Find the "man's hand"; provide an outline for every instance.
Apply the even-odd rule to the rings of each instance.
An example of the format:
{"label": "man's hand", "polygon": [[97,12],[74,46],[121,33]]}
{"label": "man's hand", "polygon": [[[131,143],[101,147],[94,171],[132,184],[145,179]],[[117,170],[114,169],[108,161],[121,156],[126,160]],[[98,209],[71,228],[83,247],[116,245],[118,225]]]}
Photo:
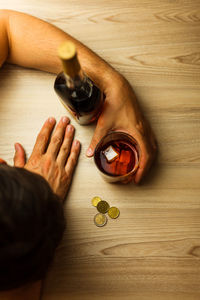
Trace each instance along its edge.
{"label": "man's hand", "polygon": [[[99,86],[106,96],[106,99],[103,112],[99,118],[95,132],[89,149],[87,155],[92,156],[97,143],[108,131],[115,130],[121,130],[130,134],[137,140],[141,150],[141,158],[139,168],[135,176],[135,182],[139,182],[150,167],[156,152],[156,146],[154,137],[151,129],[149,125],[142,115],[137,103],[135,95],[129,83],[107,63],[96,54],[88,48],[68,34],[50,24],[32,16],[14,11],[6,10],[0,10],[0,44],[1,46],[0,67],[6,59],[10,63],[26,67],[44,70],[49,72],[58,73],[62,70],[61,64],[56,54],[58,46],[67,40],[74,42],[76,46],[81,66],[84,72]],[[45,34],[45,39],[42,38]],[[31,28],[31,35],[29,28]],[[37,42],[32,43],[33,40]]]}
{"label": "man's hand", "polygon": [[137,171],[133,176],[135,183],[139,183],[150,167],[153,161],[156,154],[156,143],[154,135],[149,124],[142,115],[137,102],[136,97],[129,83],[121,76],[116,74],[116,79],[114,76],[113,79],[112,84],[108,85],[107,86],[104,91],[106,97],[103,110],[98,120],[96,129],[91,142],[90,146],[87,151],[87,156],[93,156],[95,147],[102,137],[106,135],[110,131],[122,131],[127,133],[134,137],[137,141],[139,145],[141,151],[140,156],[140,162],[139,167]]}
{"label": "man's hand", "polygon": [[35,145],[31,155],[26,163],[24,147],[18,143],[15,144],[14,166],[19,167],[23,167],[32,172],[34,172],[44,177],[48,182],[54,192],[63,200],[64,200],[70,185],[72,178],[73,173],[77,162],[80,150],[80,142],[76,140],[73,141],[74,135],[74,127],[69,124],[69,120],[67,117],[63,117],[59,122],[53,134],[52,133],[55,126],[56,122],[54,118],[49,118],[44,124],[42,128],[37,137]]}

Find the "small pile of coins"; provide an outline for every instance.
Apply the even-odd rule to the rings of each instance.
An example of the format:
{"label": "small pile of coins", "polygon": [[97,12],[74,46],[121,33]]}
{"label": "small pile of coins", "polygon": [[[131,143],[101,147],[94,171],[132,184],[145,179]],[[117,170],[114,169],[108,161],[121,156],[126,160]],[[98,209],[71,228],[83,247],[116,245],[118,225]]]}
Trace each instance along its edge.
{"label": "small pile of coins", "polygon": [[108,203],[100,198],[100,197],[97,196],[92,199],[92,205],[97,208],[97,210],[100,212],[95,215],[94,220],[95,225],[99,227],[103,227],[107,222],[107,218],[105,214],[108,213],[109,217],[113,219],[115,219],[119,216],[120,212],[118,208],[116,207],[110,207]]}

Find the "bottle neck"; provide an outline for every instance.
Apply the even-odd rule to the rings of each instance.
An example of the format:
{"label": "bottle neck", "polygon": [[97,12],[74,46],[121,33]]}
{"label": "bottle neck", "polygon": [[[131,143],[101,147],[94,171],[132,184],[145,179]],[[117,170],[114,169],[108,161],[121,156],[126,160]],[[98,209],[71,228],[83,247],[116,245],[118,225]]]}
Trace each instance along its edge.
{"label": "bottle neck", "polygon": [[66,80],[66,84],[68,88],[72,89],[77,88],[81,88],[81,87],[86,81],[86,76],[81,69],[80,70],[77,74],[72,77],[73,76],[70,76],[64,72],[63,71]]}
{"label": "bottle neck", "polygon": [[76,91],[76,95],[78,95],[79,91],[80,91],[83,96],[84,93],[85,97],[90,97],[92,93],[93,89],[93,82],[87,77],[81,69],[80,71],[76,76],[72,77],[64,73],[65,78],[66,80],[66,84],[69,90],[70,89],[72,91]]}

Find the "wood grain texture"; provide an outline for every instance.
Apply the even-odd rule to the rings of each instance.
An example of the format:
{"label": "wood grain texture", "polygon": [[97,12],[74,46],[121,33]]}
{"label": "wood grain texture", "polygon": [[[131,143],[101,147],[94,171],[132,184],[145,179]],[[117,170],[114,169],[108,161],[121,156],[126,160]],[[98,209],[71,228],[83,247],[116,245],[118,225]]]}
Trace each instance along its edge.
{"label": "wood grain texture", "polygon": [[[65,208],[68,226],[54,262],[45,282],[43,296],[44,300],[86,299],[123,300],[129,299],[140,300],[200,300],[200,294],[200,70],[200,0],[165,1],[153,0],[101,0],[70,0],[66,1],[54,0],[0,0],[1,7],[23,11],[44,19],[61,28],[82,41],[113,65],[118,70],[124,74],[134,87],[143,110],[150,121],[158,139],[159,153],[157,162],[142,185],[112,185],[104,182],[96,171],[93,161],[85,157],[85,152],[92,136],[94,127],[82,127],[72,122],[76,128],[76,135],[82,142],[82,152]],[[67,113],[58,100],[53,90],[54,75],[7,65],[0,72],[0,156],[8,160],[12,165],[13,143],[17,141],[23,143],[29,155],[37,133],[43,122],[48,116],[53,115],[58,118]],[[96,210],[91,206],[90,199],[97,194],[113,205],[119,207],[121,213],[119,219],[109,221],[104,228],[94,227],[93,220]]]}

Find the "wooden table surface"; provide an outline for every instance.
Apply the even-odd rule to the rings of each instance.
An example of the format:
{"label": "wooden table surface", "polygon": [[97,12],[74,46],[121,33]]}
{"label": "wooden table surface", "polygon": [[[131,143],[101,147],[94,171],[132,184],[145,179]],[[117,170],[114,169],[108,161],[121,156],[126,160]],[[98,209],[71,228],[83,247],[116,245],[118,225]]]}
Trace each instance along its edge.
{"label": "wooden table surface", "polygon": [[[52,267],[45,282],[43,300],[83,299],[90,300],[102,299],[139,300],[148,299],[187,300],[200,299],[200,0],[165,1],[153,0],[70,0],[66,1],[56,0],[0,0],[1,7],[23,11],[44,19],[68,32],[86,44],[110,63],[130,81],[134,88],[144,112],[151,123],[159,144],[159,153],[157,162],[142,185],[114,185],[104,182],[96,170],[92,159],[87,159],[85,154],[94,130],[94,126],[82,127],[72,122],[76,127],[76,136],[82,141],[82,152],[65,208],[68,226]],[[59,101],[53,89],[54,75],[13,66],[5,65],[0,72],[0,156],[6,159],[11,165],[14,151],[13,142],[22,142],[29,156],[32,149],[36,134],[47,117],[53,115],[58,119],[67,113]],[[109,221],[105,227],[97,229],[92,220],[97,211],[91,204],[91,198],[98,195],[120,209],[121,213],[118,219]]]}

